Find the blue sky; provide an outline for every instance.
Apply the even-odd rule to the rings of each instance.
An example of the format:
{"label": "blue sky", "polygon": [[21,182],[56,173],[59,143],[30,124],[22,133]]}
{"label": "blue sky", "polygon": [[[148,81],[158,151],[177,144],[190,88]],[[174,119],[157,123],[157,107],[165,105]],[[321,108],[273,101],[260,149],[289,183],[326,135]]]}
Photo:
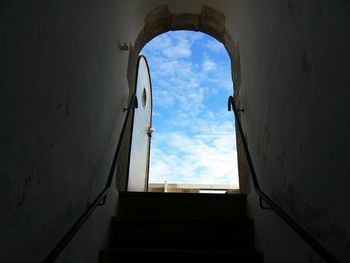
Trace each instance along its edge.
{"label": "blue sky", "polygon": [[150,169],[150,182],[186,183],[223,184],[231,184],[238,185],[237,159],[233,113],[227,111],[227,97],[232,94],[232,81],[229,56],[224,46],[213,38],[200,32],[184,31],[171,31],[155,38],[144,47],[141,53],[146,56],[149,64],[153,91],[153,126],[155,130],[152,137]]}

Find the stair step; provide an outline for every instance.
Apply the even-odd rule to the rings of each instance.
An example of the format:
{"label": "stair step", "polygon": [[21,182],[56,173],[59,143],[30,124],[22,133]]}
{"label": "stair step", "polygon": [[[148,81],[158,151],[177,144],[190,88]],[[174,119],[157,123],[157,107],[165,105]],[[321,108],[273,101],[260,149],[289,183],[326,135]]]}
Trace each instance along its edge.
{"label": "stair step", "polygon": [[202,262],[219,262],[223,260],[233,263],[261,263],[263,258],[263,254],[259,252],[243,251],[218,251],[194,250],[170,250],[148,249],[107,249],[109,250],[102,251],[100,255],[100,262],[104,263],[121,262],[142,262],[165,263],[179,262],[183,263]]}
{"label": "stair step", "polygon": [[167,217],[187,217],[222,218],[227,217],[242,218],[246,218],[246,195],[242,194],[202,194],[180,193],[155,193],[133,192],[121,192],[119,198],[119,207],[118,212],[119,216]]}
{"label": "stair step", "polygon": [[129,248],[168,248],[183,249],[228,250],[254,250],[254,236],[253,221],[246,219],[210,218],[170,218],[148,217],[117,217],[112,220],[110,243],[110,247]]}
{"label": "stair step", "polygon": [[263,254],[254,250],[254,228],[252,220],[247,218],[246,205],[246,195],[240,194],[209,194],[124,192],[119,195],[118,217],[113,218],[111,225],[109,249],[101,252],[100,257],[100,262],[154,262],[159,263],[170,262],[217,262],[226,261],[236,263],[262,263]]}

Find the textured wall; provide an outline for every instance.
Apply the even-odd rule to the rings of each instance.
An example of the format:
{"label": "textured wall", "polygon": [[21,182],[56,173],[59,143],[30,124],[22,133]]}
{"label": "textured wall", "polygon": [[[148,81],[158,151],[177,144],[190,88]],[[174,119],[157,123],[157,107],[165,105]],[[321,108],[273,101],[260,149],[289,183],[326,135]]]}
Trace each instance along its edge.
{"label": "textured wall", "polygon": [[[343,262],[350,261],[350,211],[350,198],[348,189],[350,182],[350,118],[348,112],[350,99],[350,62],[350,3],[346,1],[290,1],[237,1],[229,17],[232,28],[231,34],[240,48],[241,74],[241,84],[239,92],[239,103],[246,110],[242,115],[243,127],[262,188],[323,244]],[[292,233],[269,212],[263,212],[256,206],[257,198],[253,193],[250,197],[251,213],[256,220],[258,245],[265,253],[267,262],[318,262],[317,258],[307,249],[298,244]]]}
{"label": "textured wall", "polygon": [[[119,50],[119,42],[132,42],[132,27],[126,33],[123,27],[127,18],[132,19],[126,15],[118,1],[23,1],[16,0],[0,2],[0,117],[1,121],[0,136],[0,197],[1,207],[0,228],[2,237],[0,243],[0,262],[40,262],[52,247],[58,241],[104,186],[121,127],[121,121],[124,116],[123,110],[128,96],[127,70],[128,52]],[[97,262],[98,250],[103,247],[111,216],[115,211],[117,192],[113,190],[107,204],[96,213],[60,258],[61,262]],[[124,9],[130,8],[123,1]]]}

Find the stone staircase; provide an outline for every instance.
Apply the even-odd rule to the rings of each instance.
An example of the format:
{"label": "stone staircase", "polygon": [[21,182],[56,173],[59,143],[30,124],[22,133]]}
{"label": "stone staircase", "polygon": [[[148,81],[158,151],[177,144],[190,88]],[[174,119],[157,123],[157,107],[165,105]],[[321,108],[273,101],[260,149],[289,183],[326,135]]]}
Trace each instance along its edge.
{"label": "stone staircase", "polygon": [[223,261],[235,263],[262,263],[263,256],[260,252],[256,252],[254,246],[254,229],[252,220],[248,219],[246,213],[246,196],[241,194],[195,194],[173,193],[148,193],[126,192],[120,194],[118,216],[112,219],[110,237],[109,248],[101,252],[99,261],[103,263],[112,262],[166,262],[218,262]]}

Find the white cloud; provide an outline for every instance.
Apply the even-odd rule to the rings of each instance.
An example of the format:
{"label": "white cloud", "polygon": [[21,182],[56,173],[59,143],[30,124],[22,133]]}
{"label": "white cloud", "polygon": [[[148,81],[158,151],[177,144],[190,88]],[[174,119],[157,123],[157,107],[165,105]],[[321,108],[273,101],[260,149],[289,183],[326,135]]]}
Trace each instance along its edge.
{"label": "white cloud", "polygon": [[163,34],[158,36],[152,40],[152,47],[150,48],[154,47],[152,51],[155,52],[165,49],[171,46],[172,45],[172,41],[170,37],[166,34]]}
{"label": "white cloud", "polygon": [[167,90],[161,90],[159,91],[153,95],[153,105],[155,101],[158,105],[158,106],[163,107],[169,108],[174,107],[175,103],[175,99],[171,92],[170,92]]}
{"label": "white cloud", "polygon": [[[238,184],[237,159],[235,147],[235,138],[232,115],[226,111],[217,109],[213,110],[207,104],[211,97],[221,92],[226,92],[230,96],[232,86],[229,66],[225,65],[211,57],[207,53],[197,56],[197,60],[193,60],[192,50],[195,50],[194,43],[215,51],[223,46],[212,41],[198,42],[202,38],[200,34],[184,32],[171,32],[171,34],[161,35],[148,44],[143,51],[149,62],[153,86],[153,105],[156,112],[153,117],[164,124],[162,127],[157,127],[152,139],[150,175],[150,182],[161,182],[165,181],[179,183],[223,183]],[[170,118],[164,119],[170,114]]]}
{"label": "white cloud", "polygon": [[[166,150],[155,147],[152,148],[152,166],[151,164],[150,182],[162,182],[166,181],[176,183],[189,183],[218,184],[224,183],[227,184],[238,184],[238,179],[236,157],[234,149],[230,147],[222,148],[216,148],[202,142],[196,140],[190,144],[176,141]],[[191,151],[186,152],[182,147]],[[230,148],[230,155],[226,148]],[[176,155],[173,151],[177,151]]]}
{"label": "white cloud", "polygon": [[209,58],[205,58],[202,64],[202,70],[206,72],[209,71],[210,71],[216,68],[216,63],[210,59]]}
{"label": "white cloud", "polygon": [[161,115],[161,113],[156,111],[153,111],[152,114],[153,117],[160,117]]}
{"label": "white cloud", "polygon": [[178,58],[187,58],[191,56],[192,55],[191,48],[191,44],[190,42],[185,35],[181,36],[180,34],[178,38],[172,40],[171,45],[170,45],[163,49],[163,50],[162,54],[166,57],[171,59]]}
{"label": "white cloud", "polygon": [[192,124],[197,127],[197,131],[193,136],[185,132],[172,132],[153,135],[158,137],[158,142],[152,146],[152,161],[150,177],[150,182],[163,182],[165,181],[177,183],[198,183],[213,184],[218,183],[234,184],[238,185],[238,179],[237,154],[235,146],[235,135],[232,128],[232,123],[228,122],[220,123],[215,121],[208,123],[203,119]]}
{"label": "white cloud", "polygon": [[222,52],[224,48],[223,44],[215,40],[209,40],[205,43],[205,47],[214,52]]}

